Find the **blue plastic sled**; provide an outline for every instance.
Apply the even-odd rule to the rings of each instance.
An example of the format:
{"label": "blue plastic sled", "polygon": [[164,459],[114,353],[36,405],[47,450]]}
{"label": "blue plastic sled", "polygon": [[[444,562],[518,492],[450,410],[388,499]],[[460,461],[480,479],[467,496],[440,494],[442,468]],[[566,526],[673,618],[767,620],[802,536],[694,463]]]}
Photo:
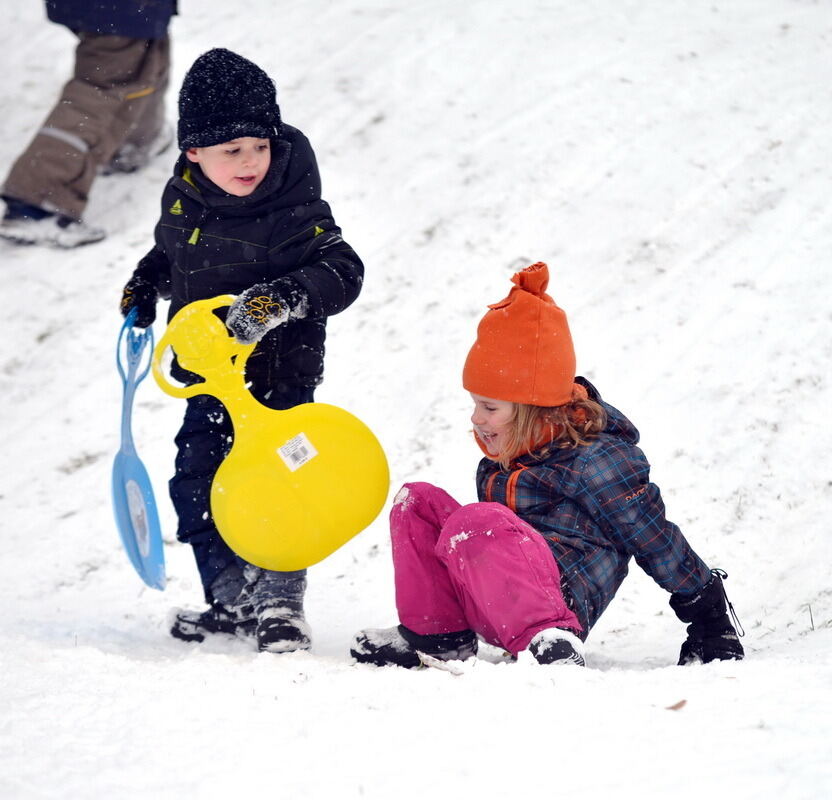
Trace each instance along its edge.
{"label": "blue plastic sled", "polygon": [[[131,430],[132,405],[137,386],[149,373],[153,348],[153,335],[151,327],[144,330],[133,328],[136,315],[135,308],[128,315],[122,327],[117,344],[116,363],[124,386],[121,426],[121,447],[114,460],[112,476],[112,493],[115,518],[123,545],[134,568],[145,583],[152,588],[163,590],[166,582],[162,536],[151,483],[147,472],[136,452]],[[146,366],[139,368],[146,348],[148,356]],[[122,359],[126,357],[126,372]]]}

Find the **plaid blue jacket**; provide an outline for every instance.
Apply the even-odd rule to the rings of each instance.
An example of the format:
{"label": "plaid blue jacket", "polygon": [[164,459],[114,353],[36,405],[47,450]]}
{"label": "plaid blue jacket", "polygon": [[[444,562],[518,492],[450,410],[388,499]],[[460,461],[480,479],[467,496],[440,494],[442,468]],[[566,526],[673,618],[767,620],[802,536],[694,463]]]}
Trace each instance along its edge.
{"label": "plaid blue jacket", "polygon": [[649,462],[637,446],[639,431],[620,411],[602,401],[596,389],[586,379],[578,378],[592,399],[602,403],[608,418],[606,429],[588,445],[572,449],[553,449],[538,456],[524,455],[507,472],[487,457],[481,461],[476,475],[479,501],[494,501],[509,507],[545,537],[560,568],[564,595],[583,626],[585,636],[612,599],[627,574],[630,557],[668,592],[694,593],[710,580],[709,568],[692,549],[678,527],[667,519],[659,488],[649,480]]}

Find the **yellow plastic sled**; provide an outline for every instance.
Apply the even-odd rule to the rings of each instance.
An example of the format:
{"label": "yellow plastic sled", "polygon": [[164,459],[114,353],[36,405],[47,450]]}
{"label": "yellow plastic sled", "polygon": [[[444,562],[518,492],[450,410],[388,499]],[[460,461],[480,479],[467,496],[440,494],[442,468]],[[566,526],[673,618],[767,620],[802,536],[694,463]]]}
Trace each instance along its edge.
{"label": "yellow plastic sled", "polygon": [[[289,571],[305,568],[321,561],[369,525],[381,511],[389,491],[389,471],[384,451],[373,433],[359,419],[339,407],[321,403],[304,404],[284,411],[270,409],[257,401],[245,387],[244,366],[255,346],[237,343],[213,310],[229,305],[235,297],[228,295],[191,303],[176,314],[155,349],[152,366],[155,379],[164,392],[181,399],[201,394],[212,394],[224,404],[232,420],[235,435],[232,449],[217,471],[211,490],[211,511],[218,530],[231,549],[251,563],[270,570]],[[172,346],[180,366],[203,377],[205,382],[185,387],[171,383],[162,371],[162,356]]]}

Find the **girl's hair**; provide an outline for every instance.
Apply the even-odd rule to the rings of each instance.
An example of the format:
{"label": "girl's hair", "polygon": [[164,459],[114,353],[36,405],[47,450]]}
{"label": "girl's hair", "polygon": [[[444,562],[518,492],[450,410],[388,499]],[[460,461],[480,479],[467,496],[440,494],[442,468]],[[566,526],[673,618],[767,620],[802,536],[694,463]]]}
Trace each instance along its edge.
{"label": "girl's hair", "polygon": [[505,469],[509,469],[512,461],[526,453],[541,454],[553,448],[566,449],[586,445],[606,427],[607,415],[601,405],[585,396],[585,391],[575,390],[570,403],[554,407],[543,407],[516,403],[509,423],[513,426],[504,449],[495,460]]}

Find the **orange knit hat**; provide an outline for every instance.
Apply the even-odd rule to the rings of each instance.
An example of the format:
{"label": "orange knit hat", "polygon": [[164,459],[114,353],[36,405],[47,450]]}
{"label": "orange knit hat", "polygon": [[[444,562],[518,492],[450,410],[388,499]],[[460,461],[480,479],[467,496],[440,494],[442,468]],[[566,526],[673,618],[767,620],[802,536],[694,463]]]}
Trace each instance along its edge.
{"label": "orange knit hat", "polygon": [[470,392],[494,399],[539,406],[558,406],[571,402],[576,365],[574,348],[565,313],[545,292],[550,277],[546,263],[538,262],[515,274],[511,279],[515,285],[505,299],[492,305],[479,323],[476,340],[467,357],[463,371],[463,387]]}

